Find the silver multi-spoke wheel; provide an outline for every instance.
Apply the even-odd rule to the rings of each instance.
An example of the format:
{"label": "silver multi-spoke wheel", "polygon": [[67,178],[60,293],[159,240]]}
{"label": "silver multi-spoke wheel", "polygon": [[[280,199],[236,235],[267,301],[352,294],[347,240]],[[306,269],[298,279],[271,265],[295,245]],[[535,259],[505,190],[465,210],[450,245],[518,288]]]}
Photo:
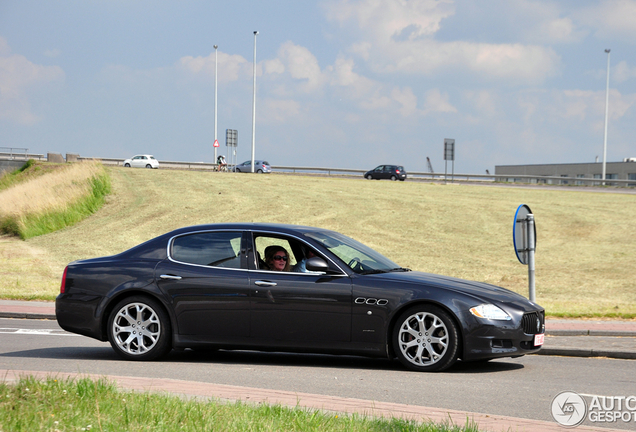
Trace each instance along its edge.
{"label": "silver multi-spoke wheel", "polygon": [[123,307],[116,315],[112,325],[112,333],[119,348],[123,351],[133,355],[137,355],[146,353],[152,349],[156,344],[161,333],[161,324],[155,311],[147,305],[142,303],[131,303]]}
{"label": "silver multi-spoke wheel", "polygon": [[437,371],[445,369],[454,363],[457,357],[458,338],[456,325],[445,312],[433,306],[423,305],[407,310],[398,320],[394,335],[396,353],[402,363],[411,369],[421,371]]}
{"label": "silver multi-spoke wheel", "polygon": [[113,348],[121,355],[126,358],[136,360],[149,360],[157,358],[170,351],[170,326],[168,318],[160,304],[150,298],[135,296],[121,301],[112,311],[109,321],[109,339]]}
{"label": "silver multi-spoke wheel", "polygon": [[400,329],[399,337],[400,343],[400,349],[403,355],[413,363],[419,366],[426,366],[434,364],[441,359],[446,352],[448,347],[448,332],[445,325],[437,316],[425,312],[421,312],[408,317],[403,323]]}

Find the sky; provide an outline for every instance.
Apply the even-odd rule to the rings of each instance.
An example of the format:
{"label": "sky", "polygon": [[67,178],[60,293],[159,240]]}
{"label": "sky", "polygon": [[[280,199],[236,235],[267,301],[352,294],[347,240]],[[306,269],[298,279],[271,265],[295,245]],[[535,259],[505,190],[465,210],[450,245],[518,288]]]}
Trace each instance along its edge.
{"label": "sky", "polygon": [[[436,172],[483,174],[501,165],[603,162],[608,48],[610,63],[607,162],[636,156],[636,0],[454,0],[237,0],[229,1],[97,0],[0,0],[0,147],[28,148],[30,153],[76,153],[83,157],[126,158],[139,153],[151,153],[161,161],[214,161],[215,117],[217,119],[218,154],[230,155],[225,140],[226,129],[238,130],[237,162],[251,159],[253,132],[256,156],[276,166],[322,167],[370,169],[380,164],[402,164],[408,172],[427,172],[427,156]],[[455,163],[444,161],[443,150],[445,138],[455,139]],[[255,46],[256,50],[256,104],[255,131],[252,125]],[[215,116],[215,79],[218,108]]]}

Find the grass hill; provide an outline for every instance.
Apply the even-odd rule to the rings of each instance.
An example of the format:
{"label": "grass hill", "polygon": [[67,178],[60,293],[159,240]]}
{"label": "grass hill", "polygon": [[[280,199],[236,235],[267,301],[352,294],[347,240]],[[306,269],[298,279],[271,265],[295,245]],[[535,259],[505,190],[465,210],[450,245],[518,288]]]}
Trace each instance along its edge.
{"label": "grass hill", "polygon": [[636,317],[636,283],[634,279],[636,256],[632,249],[636,241],[636,195],[608,192],[590,192],[580,188],[562,189],[520,188],[415,182],[368,181],[357,179],[284,174],[259,175],[186,171],[106,168],[111,177],[112,191],[102,209],[90,217],[68,228],[24,241],[8,236],[0,237],[0,298],[55,299],[64,267],[69,261],[117,253],[172,229],[193,224],[235,221],[289,223],[323,227],[344,233],[379,251],[400,265],[417,270],[488,282],[528,295],[527,268],[517,261],[512,244],[513,217],[518,204],[526,203],[534,212],[537,228],[536,279],[537,300],[551,315]]}

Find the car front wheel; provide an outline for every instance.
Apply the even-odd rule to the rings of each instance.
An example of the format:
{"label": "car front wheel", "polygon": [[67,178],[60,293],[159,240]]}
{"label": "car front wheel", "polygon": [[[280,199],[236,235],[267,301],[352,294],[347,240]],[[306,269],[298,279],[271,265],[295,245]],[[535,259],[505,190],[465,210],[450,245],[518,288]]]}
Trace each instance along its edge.
{"label": "car front wheel", "polygon": [[369,174],[364,177],[368,180],[372,180],[372,176]]}
{"label": "car front wheel", "polygon": [[108,335],[109,341],[114,350],[123,358],[131,360],[154,360],[166,355],[171,349],[171,329],[168,315],[157,301],[145,296],[133,296],[123,300],[117,304],[111,313],[108,320]]}
{"label": "car front wheel", "polygon": [[131,165],[128,163],[126,163],[125,162],[124,167],[128,167],[128,169]]}
{"label": "car front wheel", "polygon": [[435,306],[429,305],[420,305],[410,308],[400,315],[393,332],[393,341],[395,353],[402,364],[410,370],[425,372],[441,371],[451,366],[457,360],[458,352],[458,333],[457,326],[447,313]]}

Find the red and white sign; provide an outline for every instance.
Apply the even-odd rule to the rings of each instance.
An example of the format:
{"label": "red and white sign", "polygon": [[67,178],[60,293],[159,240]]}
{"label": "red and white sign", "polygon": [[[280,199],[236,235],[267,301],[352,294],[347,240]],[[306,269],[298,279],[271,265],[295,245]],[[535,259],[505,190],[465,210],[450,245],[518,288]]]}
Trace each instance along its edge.
{"label": "red and white sign", "polygon": [[219,147],[219,143],[218,140],[216,140],[215,139],[214,144],[213,146],[216,147],[214,148]]}
{"label": "red and white sign", "polygon": [[535,334],[534,337],[534,346],[542,346],[544,343],[544,334]]}

